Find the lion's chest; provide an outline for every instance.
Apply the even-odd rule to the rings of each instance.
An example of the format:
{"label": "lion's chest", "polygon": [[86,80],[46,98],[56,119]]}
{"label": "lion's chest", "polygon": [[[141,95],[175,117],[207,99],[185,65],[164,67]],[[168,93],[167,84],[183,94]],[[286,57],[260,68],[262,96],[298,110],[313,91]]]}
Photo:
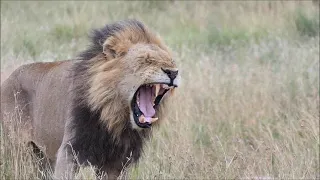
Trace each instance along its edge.
{"label": "lion's chest", "polygon": [[142,151],[142,146],[144,138],[137,132],[128,128],[121,134],[118,141],[114,141],[110,133],[106,131],[105,127],[101,123],[98,119],[99,115],[97,114],[93,114],[86,109],[79,109],[78,114],[76,113],[74,114],[77,121],[74,123],[73,127],[76,133],[71,142],[73,149],[78,155],[78,159],[81,164],[89,162],[92,166],[102,167],[108,165],[118,165],[125,164],[129,159],[133,162],[139,159],[140,155]]}

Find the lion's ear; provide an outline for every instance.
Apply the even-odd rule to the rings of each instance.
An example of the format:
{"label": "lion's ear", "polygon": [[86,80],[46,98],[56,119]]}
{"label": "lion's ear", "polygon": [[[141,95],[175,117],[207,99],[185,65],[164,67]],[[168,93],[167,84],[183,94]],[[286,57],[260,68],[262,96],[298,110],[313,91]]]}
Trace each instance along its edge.
{"label": "lion's ear", "polygon": [[121,40],[115,37],[110,37],[104,42],[103,47],[103,52],[107,58],[114,58],[122,56],[126,54],[131,46],[132,46],[132,42],[128,40]]}

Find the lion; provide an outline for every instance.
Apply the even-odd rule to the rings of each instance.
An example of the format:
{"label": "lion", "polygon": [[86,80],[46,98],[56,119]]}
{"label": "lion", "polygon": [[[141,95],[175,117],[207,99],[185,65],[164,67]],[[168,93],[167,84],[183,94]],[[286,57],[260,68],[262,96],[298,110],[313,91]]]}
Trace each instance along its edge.
{"label": "lion", "polygon": [[10,123],[8,116],[13,113],[17,107],[21,109],[21,128],[24,133],[25,141],[42,151],[54,168],[54,178],[61,179],[70,179],[74,178],[79,166],[93,165],[97,170],[97,176],[101,174],[103,178],[114,179],[118,177],[124,168],[124,164],[137,163],[143,151],[143,146],[150,135],[153,127],[158,125],[161,120],[165,111],[166,102],[170,95],[179,84],[178,68],[167,46],[163,44],[162,40],[142,23],[136,20],[125,20],[106,25],[100,29],[93,30],[91,36],[91,45],[76,58],[71,60],[52,62],[41,62],[24,65],[15,70],[1,86],[1,114],[4,124]]}

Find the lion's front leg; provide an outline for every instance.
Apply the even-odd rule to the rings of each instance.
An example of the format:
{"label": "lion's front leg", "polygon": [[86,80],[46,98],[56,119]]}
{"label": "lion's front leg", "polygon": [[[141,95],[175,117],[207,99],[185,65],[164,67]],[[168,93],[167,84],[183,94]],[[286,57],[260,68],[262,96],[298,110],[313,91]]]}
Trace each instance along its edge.
{"label": "lion's front leg", "polygon": [[54,179],[69,179],[74,179],[75,175],[79,168],[77,164],[75,163],[73,154],[68,151],[68,145],[61,145],[61,146],[58,151],[54,174]]}

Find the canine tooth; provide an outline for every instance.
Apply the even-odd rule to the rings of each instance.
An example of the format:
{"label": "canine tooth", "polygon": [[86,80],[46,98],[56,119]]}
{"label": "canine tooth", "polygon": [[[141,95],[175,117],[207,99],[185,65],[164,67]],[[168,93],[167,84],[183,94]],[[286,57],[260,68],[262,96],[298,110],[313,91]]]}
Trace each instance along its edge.
{"label": "canine tooth", "polygon": [[156,84],[155,87],[155,97],[157,97],[160,90],[160,84]]}
{"label": "canine tooth", "polygon": [[167,89],[169,89],[169,86],[167,84],[163,84],[162,87],[162,88]]}
{"label": "canine tooth", "polygon": [[158,118],[152,118],[151,120],[151,124],[152,123],[158,120]]}
{"label": "canine tooth", "polygon": [[145,119],[144,115],[141,115],[139,118],[139,122],[141,123],[145,123]]}
{"label": "canine tooth", "polygon": [[136,98],[137,103],[139,106],[140,103],[139,98],[139,94]]}

